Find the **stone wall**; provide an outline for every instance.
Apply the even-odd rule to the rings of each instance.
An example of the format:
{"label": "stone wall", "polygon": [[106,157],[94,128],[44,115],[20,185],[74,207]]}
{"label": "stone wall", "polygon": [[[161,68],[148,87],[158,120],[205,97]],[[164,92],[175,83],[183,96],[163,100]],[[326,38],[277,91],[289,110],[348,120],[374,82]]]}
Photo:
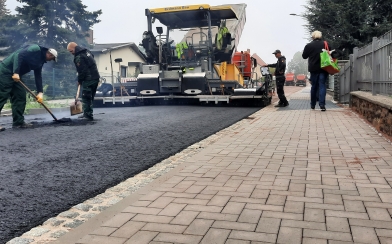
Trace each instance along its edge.
{"label": "stone wall", "polygon": [[389,136],[392,136],[392,98],[386,96],[382,96],[378,95],[373,97],[371,93],[359,91],[351,92],[351,96],[350,107],[356,112],[361,115],[371,123],[377,130],[386,134]]}

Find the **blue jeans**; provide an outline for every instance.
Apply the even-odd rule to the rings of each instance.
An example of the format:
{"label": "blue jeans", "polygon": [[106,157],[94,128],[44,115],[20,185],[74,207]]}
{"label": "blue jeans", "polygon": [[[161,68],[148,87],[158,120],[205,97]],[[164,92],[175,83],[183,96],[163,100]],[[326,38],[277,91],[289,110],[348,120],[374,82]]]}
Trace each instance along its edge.
{"label": "blue jeans", "polygon": [[311,84],[312,82],[311,91],[311,107],[315,107],[317,99],[317,92],[319,89],[319,106],[321,107],[325,107],[326,87],[326,81],[329,75],[328,73],[311,73],[310,78]]}

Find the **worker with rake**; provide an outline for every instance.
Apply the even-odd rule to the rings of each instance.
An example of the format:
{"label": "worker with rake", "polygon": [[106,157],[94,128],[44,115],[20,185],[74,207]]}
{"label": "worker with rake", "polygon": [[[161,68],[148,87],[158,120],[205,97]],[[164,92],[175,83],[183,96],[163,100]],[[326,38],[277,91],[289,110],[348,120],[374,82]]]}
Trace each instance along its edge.
{"label": "worker with rake", "polygon": [[[13,124],[13,128],[28,128],[33,125],[24,121],[24,113],[26,105],[26,89],[18,82],[22,81],[20,77],[34,70],[34,72],[37,94],[36,100],[41,104],[43,101],[42,68],[45,63],[53,60],[57,62],[57,52],[55,49],[43,47],[36,44],[25,45],[8,56],[0,63],[0,113],[7,100],[10,98],[12,110]],[[0,126],[0,131],[6,130]]]}

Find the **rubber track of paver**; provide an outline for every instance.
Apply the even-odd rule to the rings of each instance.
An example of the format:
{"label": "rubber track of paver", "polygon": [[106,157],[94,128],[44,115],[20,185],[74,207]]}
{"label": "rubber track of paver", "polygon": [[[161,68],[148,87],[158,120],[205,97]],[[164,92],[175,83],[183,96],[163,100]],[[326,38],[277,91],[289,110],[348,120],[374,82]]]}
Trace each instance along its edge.
{"label": "rubber track of paver", "polygon": [[[136,107],[99,109],[95,109],[97,122],[91,125],[69,126],[69,124],[49,124],[50,118],[46,115],[26,116],[27,121],[39,118],[46,118],[48,122],[41,124],[33,129],[8,129],[0,134],[0,180],[0,243],[4,243],[9,240],[20,235],[50,218],[92,197],[150,167],[168,157],[222,129],[227,127],[257,111],[259,108],[239,108],[183,106],[155,106],[153,107]],[[10,127],[11,117],[1,117],[0,124]]]}

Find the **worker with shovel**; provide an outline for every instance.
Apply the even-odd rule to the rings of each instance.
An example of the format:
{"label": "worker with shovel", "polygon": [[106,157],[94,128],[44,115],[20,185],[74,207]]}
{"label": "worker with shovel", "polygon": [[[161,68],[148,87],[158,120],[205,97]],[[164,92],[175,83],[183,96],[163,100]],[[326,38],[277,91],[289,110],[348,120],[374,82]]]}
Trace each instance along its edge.
{"label": "worker with shovel", "polygon": [[[26,45],[12,53],[0,63],[0,113],[7,100],[10,98],[12,108],[13,124],[13,128],[28,128],[33,125],[24,121],[24,113],[26,105],[26,89],[18,82],[22,81],[20,77],[34,69],[36,88],[38,94],[36,98],[39,103],[43,102],[42,68],[47,61],[57,61],[58,52],[54,49],[43,47],[36,44]],[[0,127],[0,131],[4,131],[4,128]]]}
{"label": "worker with shovel", "polygon": [[97,66],[92,53],[88,49],[80,47],[74,42],[70,42],[67,47],[68,51],[75,56],[74,61],[78,74],[78,80],[79,86],[82,86],[82,100],[83,114],[78,118],[89,120],[93,120],[93,103],[94,99],[97,89],[100,77]]}

